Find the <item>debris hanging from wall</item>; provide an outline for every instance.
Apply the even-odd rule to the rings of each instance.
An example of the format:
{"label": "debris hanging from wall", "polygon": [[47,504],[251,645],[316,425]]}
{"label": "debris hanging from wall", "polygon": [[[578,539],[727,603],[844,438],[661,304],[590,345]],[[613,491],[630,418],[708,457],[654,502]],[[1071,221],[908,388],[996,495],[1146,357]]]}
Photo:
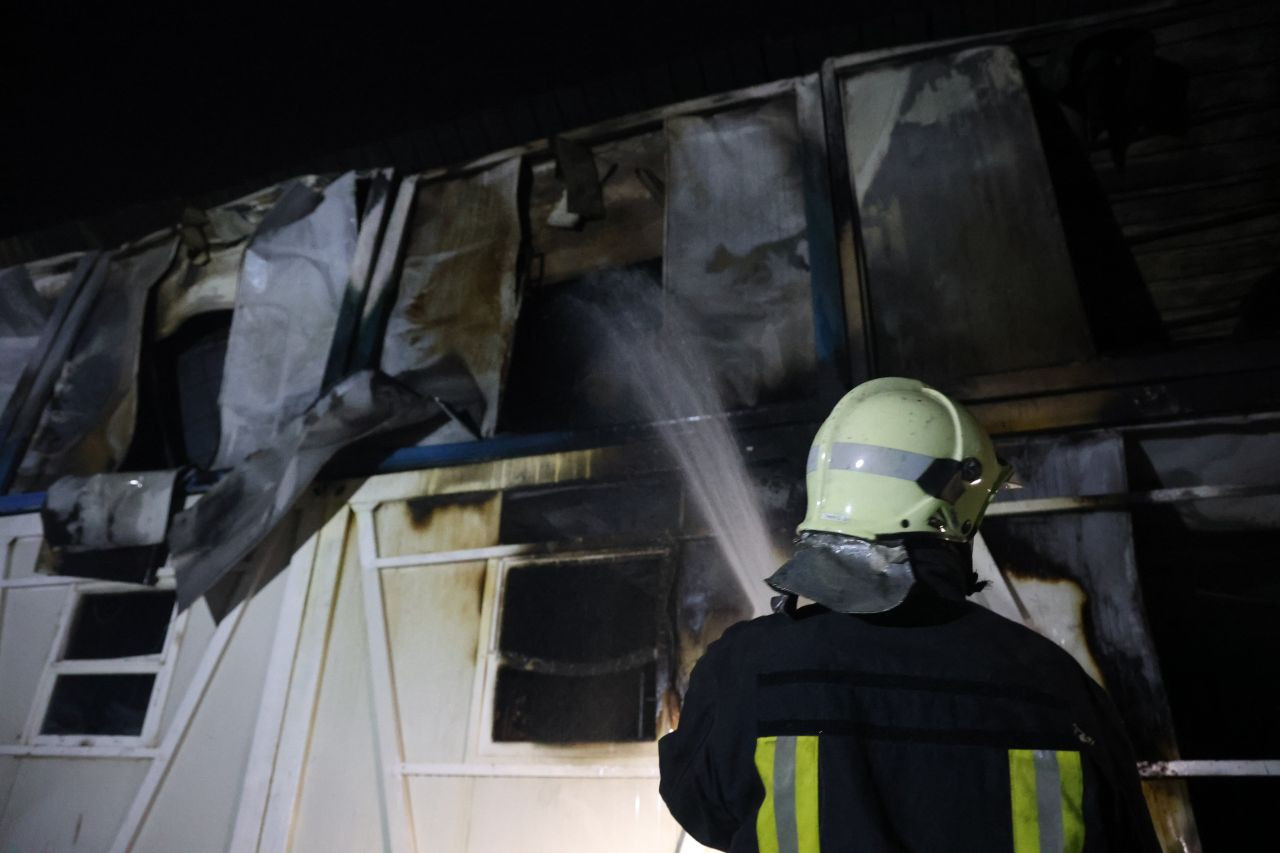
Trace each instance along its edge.
{"label": "debris hanging from wall", "polygon": [[143,325],[149,291],[171,265],[176,247],[176,237],[170,232],[149,237],[115,252],[108,262],[107,274],[55,383],[51,397],[34,432],[14,485],[17,491],[39,491],[63,475],[85,475],[113,470],[121,463],[133,437],[137,408],[137,375]]}
{"label": "debris hanging from wall", "polygon": [[326,361],[348,279],[357,236],[356,175],[350,172],[320,190],[299,182],[292,183],[264,219],[245,250],[228,346],[221,395],[221,439],[215,467],[229,467],[272,443],[277,434],[315,402],[320,393]]}
{"label": "debris hanging from wall", "polygon": [[324,464],[340,449],[361,438],[442,416],[438,403],[375,371],[361,371],[338,383],[301,415],[286,423],[271,445],[263,448],[245,463],[238,465],[191,508],[174,517],[170,542],[180,608],[189,607],[245,559],[287,513]]}
{"label": "debris hanging from wall", "polygon": [[178,494],[175,489],[177,470],[144,472],[100,474],[87,477],[63,477],[49,487],[41,514],[45,540],[52,550],[56,569],[60,574],[136,583],[151,583],[165,554],[164,543]]}

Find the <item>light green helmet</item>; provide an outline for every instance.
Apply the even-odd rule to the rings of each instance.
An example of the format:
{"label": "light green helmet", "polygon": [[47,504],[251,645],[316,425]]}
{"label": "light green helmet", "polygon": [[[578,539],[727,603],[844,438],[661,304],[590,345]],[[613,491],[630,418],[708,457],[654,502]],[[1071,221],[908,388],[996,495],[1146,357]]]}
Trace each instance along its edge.
{"label": "light green helmet", "polygon": [[994,494],[1010,477],[1013,469],[998,458],[988,434],[971,413],[941,393],[916,379],[888,377],[865,382],[842,397],[820,428],[811,447],[807,468],[808,511],[798,531],[821,531],[872,540],[926,533],[951,541],[967,541],[974,535]]}

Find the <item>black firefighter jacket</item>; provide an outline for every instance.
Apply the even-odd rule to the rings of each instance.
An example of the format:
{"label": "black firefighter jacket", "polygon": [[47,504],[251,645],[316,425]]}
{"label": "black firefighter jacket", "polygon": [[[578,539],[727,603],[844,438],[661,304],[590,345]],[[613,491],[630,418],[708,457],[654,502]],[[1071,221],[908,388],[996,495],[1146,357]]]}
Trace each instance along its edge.
{"label": "black firefighter jacket", "polygon": [[1112,703],[1067,652],[1041,636],[970,602],[917,595],[889,614],[848,616],[813,605],[735,625],[710,646],[692,673],[677,730],[660,740],[661,793],[677,821],[699,842],[720,850],[788,853],[906,851],[1148,852],[1159,849],[1140,789],[1134,759]]}

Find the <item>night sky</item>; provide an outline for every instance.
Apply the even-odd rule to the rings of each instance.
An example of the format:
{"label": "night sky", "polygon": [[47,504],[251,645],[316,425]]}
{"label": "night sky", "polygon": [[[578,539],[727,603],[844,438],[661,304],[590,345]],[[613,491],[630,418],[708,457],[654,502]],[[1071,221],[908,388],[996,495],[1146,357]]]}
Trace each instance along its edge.
{"label": "night sky", "polygon": [[[0,30],[6,149],[0,174],[0,236],[29,233],[142,205],[169,203],[260,185],[300,172],[387,164],[426,169],[620,114],[817,69],[824,56],[1026,24],[1097,11],[1104,2],[909,2],[846,2],[803,17],[797,4],[726,3],[525,7],[518,16],[501,13],[496,4],[385,11],[354,5],[316,20],[239,13],[216,7],[160,14],[131,11],[125,6],[86,12],[43,6],[38,10],[6,11]],[[386,146],[398,139],[399,155]]]}

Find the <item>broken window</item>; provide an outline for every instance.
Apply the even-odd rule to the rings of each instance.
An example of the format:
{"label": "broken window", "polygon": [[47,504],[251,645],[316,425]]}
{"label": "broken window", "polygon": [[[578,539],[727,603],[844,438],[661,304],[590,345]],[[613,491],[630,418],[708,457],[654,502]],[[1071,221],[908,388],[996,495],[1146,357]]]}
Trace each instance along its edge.
{"label": "broken window", "polygon": [[515,564],[506,570],[500,608],[492,735],[494,742],[590,743],[651,741],[655,738],[660,678],[666,657],[662,616],[666,594],[668,560],[663,552],[584,557]]}
{"label": "broken window", "polygon": [[157,344],[157,368],[160,386],[167,390],[170,401],[176,398],[177,406],[165,406],[170,437],[181,441],[183,459],[201,468],[209,469],[217,452],[220,433],[220,414],[218,402],[232,321],[232,311],[212,311],[193,318],[182,326],[179,333]]}
{"label": "broken window", "polygon": [[[822,202],[828,186],[821,160],[803,139],[808,105],[816,103],[813,88],[745,108],[669,119],[662,129],[596,145],[557,139],[554,162],[533,163],[527,209],[534,261],[518,322],[502,418],[503,429],[520,432],[657,421],[802,399],[814,395],[817,346],[835,335],[816,335],[812,282],[838,289],[830,220]],[[688,393],[670,394],[663,386],[689,387]]]}
{"label": "broken window", "polygon": [[42,738],[65,736],[97,736],[142,737],[146,730],[156,685],[173,655],[166,654],[176,595],[170,590],[149,590],[136,592],[75,592],[72,614],[58,640],[59,651],[46,674],[42,696],[48,697],[36,735]]}
{"label": "broken window", "polygon": [[649,348],[658,346],[662,321],[661,260],[652,260],[617,269],[590,272],[570,280],[531,287],[526,291],[517,323],[502,415],[502,429],[529,432],[588,427],[648,420],[640,391],[633,383],[661,381],[660,377],[636,376],[635,364],[626,358],[627,349],[634,346]]}

